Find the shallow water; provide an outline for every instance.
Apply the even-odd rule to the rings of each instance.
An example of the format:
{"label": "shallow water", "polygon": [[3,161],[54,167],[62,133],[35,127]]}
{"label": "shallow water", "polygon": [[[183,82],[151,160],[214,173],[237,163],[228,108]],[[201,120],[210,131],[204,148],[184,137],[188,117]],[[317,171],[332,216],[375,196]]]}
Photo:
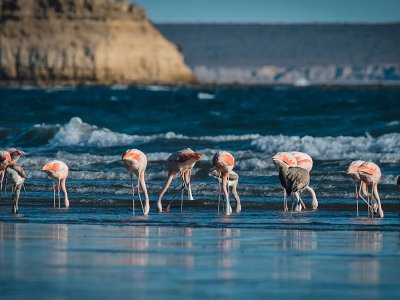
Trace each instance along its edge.
{"label": "shallow water", "polygon": [[142,226],[118,226],[39,224],[9,224],[0,224],[0,283],[2,299],[78,299],[87,298],[174,299],[178,296],[185,299],[242,299],[246,297],[253,299],[264,299],[268,297],[275,299],[307,299],[311,298],[338,299],[396,299],[400,291],[400,272],[398,266],[400,257],[399,232],[361,231],[320,231],[280,229],[276,230],[239,228],[210,228]]}
{"label": "shallow water", "polygon": [[[108,87],[39,89],[31,86],[20,89],[0,89],[0,148],[17,147],[29,153],[20,162],[27,174],[25,185],[27,192],[21,194],[19,214],[11,215],[10,185],[0,201],[0,287],[2,299],[122,298],[144,299],[159,298],[243,298],[343,298],[392,299],[399,294],[399,209],[400,191],[396,184],[400,168],[400,89],[396,87],[347,87],[183,88],[152,86],[135,88],[116,86]],[[315,160],[310,180],[319,200],[319,210],[310,210],[311,202],[306,192],[301,196],[309,209],[292,215],[283,212],[283,193],[271,158],[277,151],[307,151]],[[202,153],[203,158],[192,171],[192,187],[195,201],[184,201],[182,214],[179,195],[169,212],[160,214],[155,211],[155,201],[167,175],[165,160],[172,152],[189,147]],[[357,217],[353,183],[344,172],[350,162],[357,159],[372,160],[381,166],[382,178],[379,187],[385,219],[368,218],[366,206],[361,200]],[[238,190],[242,203],[242,212],[228,217],[217,213],[218,183],[208,176],[213,154],[221,149],[230,151],[235,157],[235,170],[240,176]],[[128,174],[121,161],[121,155],[129,148],[139,148],[149,157],[146,177],[151,203],[150,216],[142,217],[139,199],[135,197],[135,215],[132,215],[132,200]],[[51,182],[40,170],[45,162],[54,158],[66,161],[70,170],[67,185],[71,205],[70,209],[54,208]],[[163,202],[165,208],[181,183],[175,179]]]}

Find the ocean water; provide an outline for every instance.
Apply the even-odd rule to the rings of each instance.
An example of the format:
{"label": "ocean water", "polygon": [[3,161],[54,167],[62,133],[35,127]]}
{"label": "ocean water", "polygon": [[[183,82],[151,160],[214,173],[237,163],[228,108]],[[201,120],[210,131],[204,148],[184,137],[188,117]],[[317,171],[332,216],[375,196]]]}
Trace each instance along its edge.
{"label": "ocean water", "polygon": [[[163,264],[165,273],[178,278],[169,291],[164,285],[171,282],[161,276],[161,294],[181,289],[185,296],[205,296],[194,283],[206,286],[213,278],[222,284],[214,286],[216,295],[226,298],[242,298],[250,289],[254,297],[262,296],[265,290],[272,290],[274,298],[321,296],[341,287],[351,295],[368,286],[366,298],[391,298],[398,289],[399,275],[394,262],[399,263],[398,232],[400,228],[399,210],[400,190],[396,183],[400,170],[400,89],[396,87],[291,87],[287,86],[194,88],[152,86],[134,87],[114,86],[40,89],[35,87],[0,88],[0,148],[17,147],[28,153],[19,161],[26,171],[26,193],[21,193],[18,215],[11,215],[10,185],[0,201],[1,242],[0,263],[8,268],[0,270],[0,285],[11,299],[29,298],[29,294],[18,293],[15,289],[19,279],[29,283],[39,298],[46,294],[40,288],[45,288],[56,271],[63,274],[52,291],[77,298],[83,287],[72,287],[71,275],[87,281],[90,270],[97,268],[99,261],[92,261],[80,269],[74,250],[101,257],[111,255],[103,260],[110,265],[106,274],[113,275],[127,270],[120,266],[127,260],[145,255],[151,268],[147,269],[140,282],[152,276],[158,264]],[[314,160],[310,186],[314,187],[319,203],[319,210],[311,210],[311,199],[305,191],[302,196],[308,209],[298,214],[283,213],[283,193],[271,158],[277,151],[306,151]],[[172,152],[189,147],[204,154],[191,173],[194,202],[184,199],[182,214],[180,210],[180,195],[173,204],[170,213],[157,214],[155,202],[167,176],[166,159]],[[385,219],[368,218],[366,205],[360,202],[360,214],[357,218],[353,182],[344,172],[350,162],[357,159],[370,160],[381,166],[382,178],[379,187]],[[242,212],[228,217],[217,213],[218,185],[208,174],[214,153],[220,150],[230,151],[236,159],[234,169],[240,176],[238,190],[242,203]],[[148,155],[146,176],[151,208],[149,216],[143,217],[137,197],[135,215],[132,214],[132,200],[129,175],[121,162],[121,155],[129,148],[138,148]],[[53,192],[51,182],[40,170],[45,161],[59,159],[67,163],[70,169],[67,185],[71,208],[53,208]],[[32,283],[24,272],[25,256],[35,275],[39,270],[36,263],[45,265],[50,269],[44,277]],[[254,271],[225,262],[225,254],[230,257],[230,249],[221,251],[225,242],[234,246],[232,251],[238,262],[247,263]],[[93,244],[94,249],[77,248],[89,237],[103,231],[107,239]],[[242,254],[259,256],[264,266],[274,260],[279,262],[268,273],[255,261],[240,258]],[[144,249],[124,250],[124,244],[144,239],[135,233],[147,232]],[[206,259],[204,265],[194,263],[203,259],[202,249],[209,247],[208,236],[215,236],[207,253],[218,255],[219,260]],[[49,246],[62,261],[45,262],[40,250]],[[164,209],[181,184],[177,177],[164,197]],[[186,255],[190,264],[203,270],[197,276],[185,278]],[[47,233],[61,230],[61,234],[70,232],[70,242],[58,249],[61,240]],[[141,274],[135,272],[120,274],[124,282],[120,284],[121,291],[130,290],[126,280],[133,280]],[[288,280],[294,284],[293,292],[286,291],[278,279]],[[264,235],[283,241],[279,246],[260,240]],[[335,269],[335,262],[347,254],[346,267]],[[368,252],[354,252],[352,244],[363,243]],[[308,244],[300,254],[292,251],[290,245]],[[148,298],[148,288],[139,287],[138,298]],[[356,285],[331,280],[343,275]],[[314,277],[324,286],[312,293]],[[369,277],[358,272],[372,269],[375,273]],[[117,250],[108,247],[115,235]],[[343,240],[347,241],[347,251],[337,245]],[[162,232],[166,232],[167,247],[162,247],[164,239]],[[190,248],[180,247],[188,242],[197,246]],[[232,232],[227,241],[222,234],[226,231]],[[335,270],[328,276],[324,272],[331,267]],[[387,273],[396,276],[387,282]],[[369,246],[377,242],[379,251]],[[368,256],[376,257],[376,262],[369,261]],[[297,267],[304,271],[293,275]],[[221,269],[212,269],[215,264],[220,264]],[[198,234],[186,236],[188,230]],[[31,242],[29,235],[40,240]],[[303,286],[303,275],[309,279]],[[134,232],[126,238],[126,230]],[[182,252],[183,258],[173,258]]]}
{"label": "ocean water", "polygon": [[[151,202],[155,201],[166,177],[166,159],[172,152],[189,147],[204,154],[193,170],[192,185],[195,201],[183,203],[187,208],[214,218],[218,198],[216,181],[208,176],[212,157],[216,151],[223,149],[231,152],[236,159],[235,171],[240,175],[239,191],[244,207],[242,217],[248,213],[261,214],[261,219],[250,217],[249,222],[268,221],[270,214],[279,214],[282,206],[282,191],[271,157],[278,151],[304,151],[314,158],[314,167],[311,174],[311,184],[320,200],[320,209],[317,213],[307,212],[318,223],[331,223],[330,219],[355,210],[354,185],[344,171],[353,159],[373,160],[382,168],[382,177],[379,189],[387,219],[397,216],[400,194],[396,184],[400,171],[400,89],[396,87],[349,87],[337,88],[311,87],[303,88],[287,87],[243,88],[239,87],[213,88],[187,88],[152,86],[137,87],[114,86],[110,87],[37,89],[33,87],[0,90],[0,108],[3,113],[0,120],[0,144],[2,148],[15,147],[22,149],[29,154],[19,161],[27,173],[26,194],[21,195],[20,214],[51,206],[53,196],[51,182],[40,169],[43,163],[51,159],[62,159],[70,168],[68,187],[72,208],[92,209],[96,222],[115,222],[115,214],[99,217],[102,207],[129,207],[131,202],[129,176],[121,161],[121,156],[127,149],[137,148],[146,153],[149,161],[146,176]],[[174,179],[172,188],[166,194],[165,200],[171,199],[180,183],[179,179]],[[303,193],[306,205],[310,203],[309,195]],[[79,210],[71,209],[66,218]],[[35,213],[27,219],[35,222]],[[80,219],[73,215],[69,221]],[[204,221],[195,217],[194,223]],[[152,204],[151,215],[156,211]]]}

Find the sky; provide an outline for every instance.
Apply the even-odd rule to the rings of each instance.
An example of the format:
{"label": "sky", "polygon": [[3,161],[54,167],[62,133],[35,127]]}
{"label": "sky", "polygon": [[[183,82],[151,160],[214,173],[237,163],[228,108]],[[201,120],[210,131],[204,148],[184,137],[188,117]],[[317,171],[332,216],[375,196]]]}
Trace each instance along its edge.
{"label": "sky", "polygon": [[260,23],[284,23],[341,22],[366,23],[400,22],[400,0],[130,0],[146,9],[148,17],[154,22],[159,23],[200,22],[212,23],[217,22]]}

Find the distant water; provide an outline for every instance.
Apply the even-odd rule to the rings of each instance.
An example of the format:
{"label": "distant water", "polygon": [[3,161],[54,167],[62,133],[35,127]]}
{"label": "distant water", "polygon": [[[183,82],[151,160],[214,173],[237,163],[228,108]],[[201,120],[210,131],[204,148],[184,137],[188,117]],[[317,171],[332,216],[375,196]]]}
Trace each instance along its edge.
{"label": "distant water", "polygon": [[[0,148],[15,147],[21,148],[29,154],[20,161],[27,173],[26,187],[27,195],[21,194],[20,215],[16,218],[10,214],[9,201],[10,192],[1,200],[0,217],[5,222],[19,222],[101,224],[141,224],[214,227],[283,228],[301,227],[307,229],[367,229],[398,230],[400,226],[398,217],[400,193],[395,183],[400,172],[400,89],[396,87],[265,87],[187,88],[152,86],[137,87],[114,86],[83,88],[57,88],[41,89],[33,87],[0,89]],[[311,186],[315,188],[320,204],[319,211],[306,211],[293,219],[282,213],[282,191],[271,157],[275,152],[293,150],[308,152],[314,159],[314,168],[311,174]],[[170,153],[188,147],[201,152],[204,158],[194,167],[192,184],[195,201],[184,201],[184,217],[180,217],[179,200],[169,216],[156,214],[154,203],[166,177],[166,159]],[[383,172],[380,189],[385,215],[384,220],[371,220],[366,217],[366,207],[360,203],[360,219],[355,219],[354,185],[344,171],[352,159],[371,160],[379,164]],[[243,213],[224,220],[217,217],[217,183],[207,175],[213,154],[220,149],[229,150],[236,158],[235,170],[240,174],[239,192],[243,205]],[[121,156],[128,148],[138,148],[147,154],[149,162],[146,177],[152,203],[150,217],[132,217],[129,177],[121,162]],[[70,210],[52,209],[53,195],[50,180],[39,170],[44,162],[55,158],[65,161],[70,167],[68,186],[71,203]],[[166,194],[164,206],[174,193],[172,189]],[[309,195],[302,193],[306,204],[310,207]],[[173,183],[173,188],[178,187],[180,183],[177,178]]]}

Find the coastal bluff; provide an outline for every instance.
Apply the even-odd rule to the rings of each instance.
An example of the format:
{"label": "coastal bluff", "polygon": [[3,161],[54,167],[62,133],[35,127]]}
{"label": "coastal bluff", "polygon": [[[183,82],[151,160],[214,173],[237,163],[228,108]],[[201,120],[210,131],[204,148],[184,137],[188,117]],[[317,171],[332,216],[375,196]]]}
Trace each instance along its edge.
{"label": "coastal bluff", "polygon": [[0,0],[0,85],[15,85],[30,84],[43,86],[66,85],[160,84],[186,84],[196,81],[193,73],[185,64],[182,56],[175,45],[164,38],[148,19],[144,10],[136,5],[124,0]]}

